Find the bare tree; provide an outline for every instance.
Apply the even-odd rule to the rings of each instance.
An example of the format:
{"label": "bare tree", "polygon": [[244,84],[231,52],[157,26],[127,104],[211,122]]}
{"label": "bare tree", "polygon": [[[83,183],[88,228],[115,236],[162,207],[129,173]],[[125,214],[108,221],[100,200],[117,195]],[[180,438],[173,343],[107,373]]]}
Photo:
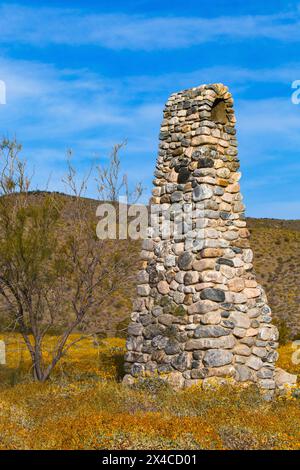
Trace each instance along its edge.
{"label": "bare tree", "polygon": [[[31,356],[33,375],[35,379],[42,382],[48,379],[55,366],[72,345],[87,334],[95,334],[97,330],[93,324],[93,315],[101,316],[103,307],[113,293],[127,285],[129,277],[134,273],[136,261],[133,256],[123,256],[124,248],[129,254],[133,244],[125,239],[126,247],[115,240],[100,241],[96,236],[95,202],[84,198],[90,174],[79,183],[76,172],[69,161],[68,173],[64,180],[70,191],[72,197],[66,197],[56,193],[42,194],[30,192],[30,179],[26,175],[26,163],[19,158],[21,147],[14,141],[4,140],[0,147],[1,166],[0,177],[0,295],[5,302],[6,310],[10,319],[10,327],[19,330]],[[45,349],[45,336],[54,328],[59,332],[56,343],[49,357]],[[104,173],[112,186],[118,181],[118,169],[111,168]],[[79,331],[83,334],[75,339],[70,334]],[[117,195],[120,186],[111,189],[111,194]],[[118,165],[118,160],[115,156],[111,163],[112,166]]]}
{"label": "bare tree", "polygon": [[120,150],[124,148],[127,144],[127,140],[114,145],[109,160],[109,164],[105,167],[98,165],[97,170],[98,175],[96,179],[97,183],[98,192],[102,199],[114,202],[118,201],[120,195],[124,195],[129,203],[135,204],[141,196],[144,190],[141,182],[137,183],[134,188],[130,191],[127,173],[121,175],[121,169]]}

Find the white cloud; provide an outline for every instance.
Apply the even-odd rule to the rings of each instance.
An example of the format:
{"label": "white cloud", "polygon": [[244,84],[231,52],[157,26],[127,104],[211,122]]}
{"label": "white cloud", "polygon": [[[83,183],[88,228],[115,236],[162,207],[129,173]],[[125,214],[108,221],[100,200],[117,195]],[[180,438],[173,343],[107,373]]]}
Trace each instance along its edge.
{"label": "white cloud", "polygon": [[93,45],[116,50],[128,49],[133,50],[147,50],[183,48],[219,39],[225,40],[231,38],[248,40],[255,38],[266,38],[298,43],[300,39],[300,30],[299,11],[265,16],[227,16],[211,18],[175,16],[153,17],[145,17],[136,15],[114,14],[93,14],[74,8],[47,8],[43,7],[35,8],[17,5],[3,4],[0,8],[0,29],[2,42],[17,41],[22,43],[40,46],[48,43],[61,44],[73,46],[79,45]]}
{"label": "white cloud", "polygon": [[108,125],[122,125],[128,121],[126,114],[121,113],[114,94],[107,91],[109,81],[105,83],[106,91],[103,86],[103,80],[99,78],[95,79],[90,77],[88,73],[81,70],[59,70],[50,65],[26,61],[17,61],[0,58],[0,73],[7,86],[7,104],[5,108],[5,119],[1,126],[11,125],[15,119],[17,124],[21,124],[27,135],[31,133],[31,126],[38,124],[39,132],[36,138],[55,137],[63,135],[68,136],[79,130],[83,131],[103,124]]}

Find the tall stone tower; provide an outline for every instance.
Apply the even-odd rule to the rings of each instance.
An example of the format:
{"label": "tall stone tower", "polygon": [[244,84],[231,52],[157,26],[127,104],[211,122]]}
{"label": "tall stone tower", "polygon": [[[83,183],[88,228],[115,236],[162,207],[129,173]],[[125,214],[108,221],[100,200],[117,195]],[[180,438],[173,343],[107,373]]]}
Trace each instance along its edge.
{"label": "tall stone tower", "polygon": [[[277,328],[271,324],[271,313],[263,288],[257,283],[252,263],[253,255],[250,247],[239,183],[240,174],[232,96],[223,84],[213,84],[200,86],[171,95],[165,106],[163,120],[159,137],[160,143],[151,202],[156,218],[162,223],[159,229],[143,242],[142,269],[138,276],[137,297],[128,330],[127,349],[125,361],[126,375],[125,380],[128,384],[140,377],[159,376],[177,387],[188,386],[212,377],[230,377],[239,382],[254,382],[264,389],[273,390],[275,386],[275,363],[277,359],[278,333]],[[189,214],[180,225],[184,229],[175,231],[179,211]],[[170,236],[164,237],[166,213],[169,214]]]}

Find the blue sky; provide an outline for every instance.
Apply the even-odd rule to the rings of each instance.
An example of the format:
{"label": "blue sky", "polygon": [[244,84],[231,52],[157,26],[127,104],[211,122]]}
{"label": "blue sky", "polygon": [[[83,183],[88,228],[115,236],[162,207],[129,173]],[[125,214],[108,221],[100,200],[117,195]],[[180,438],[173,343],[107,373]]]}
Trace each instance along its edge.
{"label": "blue sky", "polygon": [[174,1],[141,0],[131,1],[53,1],[0,2],[0,79],[7,84],[7,105],[0,105],[0,135],[15,136],[23,144],[24,153],[34,174],[34,185],[44,188],[50,178],[49,188],[63,190],[61,179],[65,169],[65,154],[68,147],[73,149],[75,161],[82,174],[99,159],[104,163],[112,145],[127,138],[128,144],[123,156],[124,166],[132,182],[143,181],[149,195],[158,145],[158,135],[163,106],[169,94],[184,88],[212,82],[222,82],[229,86],[235,100],[244,198],[248,216],[284,218],[300,218],[299,170],[300,126],[300,106],[291,103],[292,81],[300,79],[300,2],[284,0],[267,1],[217,0],[211,2],[196,0]]}

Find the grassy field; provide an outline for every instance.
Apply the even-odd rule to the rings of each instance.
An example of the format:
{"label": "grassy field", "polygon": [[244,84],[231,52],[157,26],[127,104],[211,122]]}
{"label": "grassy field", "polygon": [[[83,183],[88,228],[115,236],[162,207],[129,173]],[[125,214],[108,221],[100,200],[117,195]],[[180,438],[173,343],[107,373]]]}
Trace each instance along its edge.
{"label": "grassy field", "polygon": [[[28,356],[18,335],[0,333],[0,339],[4,339],[7,345],[7,366],[0,366],[0,449],[300,449],[300,398],[293,397],[279,398],[272,402],[265,402],[255,388],[242,389],[223,387],[213,391],[204,391],[197,387],[175,393],[155,379],[130,389],[121,384],[124,347],[124,340],[117,338],[106,339],[99,342],[92,339],[87,339],[73,347],[60,363],[50,381],[44,384],[32,383]],[[291,360],[293,351],[292,344],[281,346],[279,365],[294,373],[300,374],[300,365],[294,365]],[[47,345],[50,349],[55,338],[47,337]]]}

